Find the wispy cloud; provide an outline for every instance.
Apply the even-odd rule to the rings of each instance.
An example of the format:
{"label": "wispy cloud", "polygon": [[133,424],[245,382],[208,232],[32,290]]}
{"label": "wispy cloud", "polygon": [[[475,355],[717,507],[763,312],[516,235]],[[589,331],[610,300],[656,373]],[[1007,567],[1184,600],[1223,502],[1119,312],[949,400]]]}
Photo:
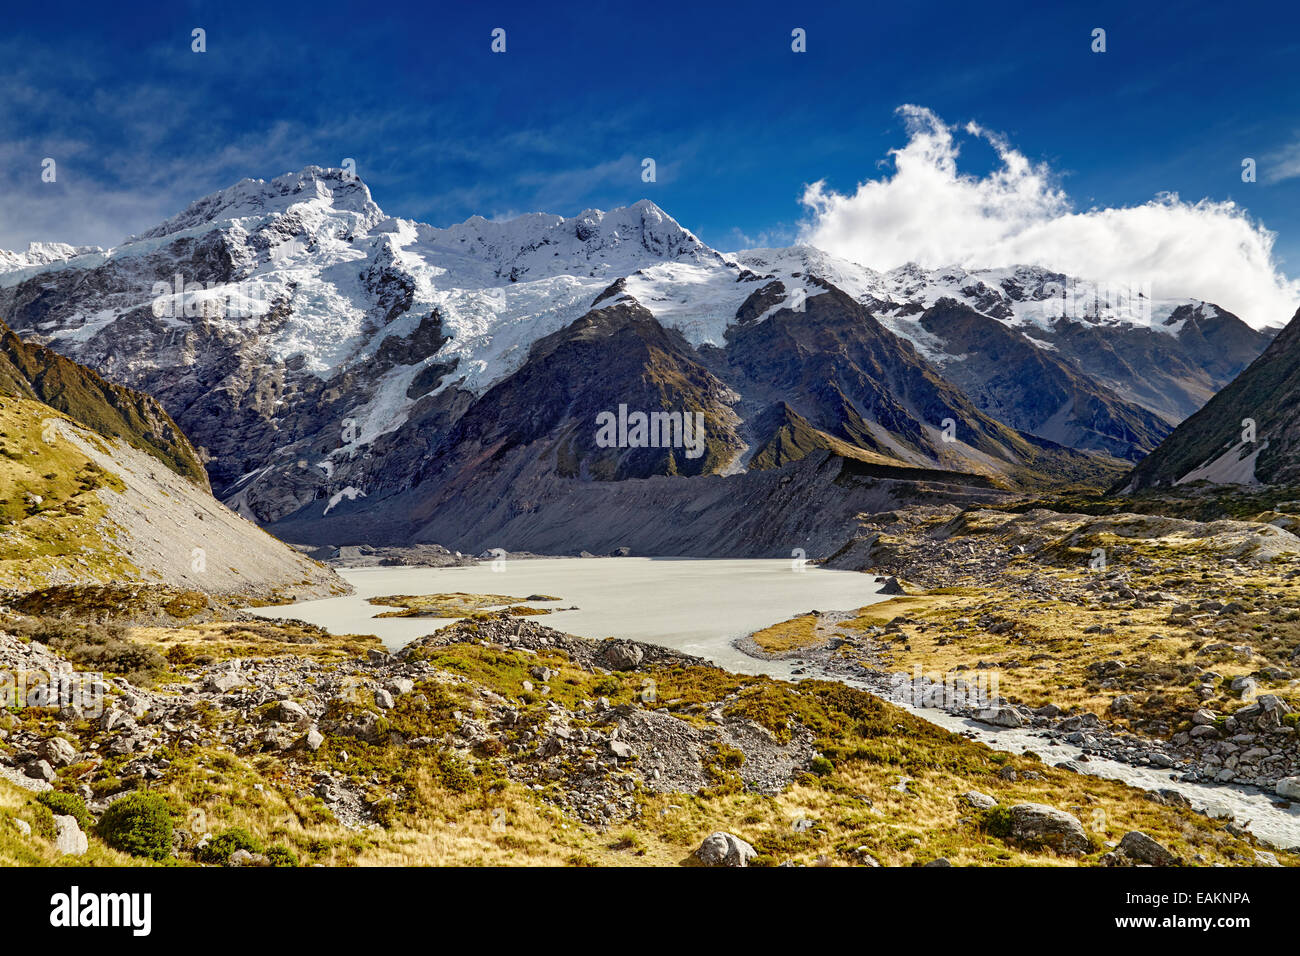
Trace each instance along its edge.
{"label": "wispy cloud", "polygon": [[1260,159],[1260,180],[1268,184],[1275,184],[1283,181],[1300,177],[1300,139],[1283,148],[1266,154]]}

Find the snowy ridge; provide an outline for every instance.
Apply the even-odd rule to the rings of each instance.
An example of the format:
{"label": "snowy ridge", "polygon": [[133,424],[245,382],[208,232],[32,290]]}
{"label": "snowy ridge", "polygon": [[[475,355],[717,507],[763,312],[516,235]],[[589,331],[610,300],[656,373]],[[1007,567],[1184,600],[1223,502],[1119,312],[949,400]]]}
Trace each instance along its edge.
{"label": "snowy ridge", "polygon": [[26,251],[21,253],[0,250],[0,269],[6,270],[45,265],[87,253],[103,251],[98,247],[90,246],[78,247],[59,242],[31,242]]}
{"label": "snowy ridge", "polygon": [[[1186,297],[1158,297],[1150,287],[1139,282],[1103,282],[1070,277],[1038,266],[1023,265],[994,269],[967,270],[956,265],[928,270],[912,262],[883,273],[807,246],[796,246],[785,249],[747,250],[733,254],[737,262],[758,272],[805,272],[821,276],[869,306],[882,318],[906,319],[945,298],[954,299],[1021,331],[1049,330],[1062,318],[1102,326],[1145,327],[1176,336],[1184,322],[1169,320],[1177,309],[1188,304],[1199,310],[1221,311],[1211,304]],[[887,323],[902,335],[908,328],[907,321]]]}
{"label": "snowy ridge", "polygon": [[[883,273],[806,246],[720,254],[647,199],[609,212],[591,209],[569,218],[538,212],[499,222],[476,216],[446,229],[384,215],[363,182],[341,170],[313,166],[266,181],[247,179],[196,201],[166,222],[107,251],[54,244],[35,245],[25,254],[0,253],[0,287],[10,286],[46,269],[118,267],[123,281],[85,310],[53,315],[36,330],[54,342],[83,342],[110,330],[117,316],[154,303],[157,278],[168,271],[204,285],[202,292],[169,297],[171,312],[185,324],[187,301],[208,300],[192,311],[256,338],[265,361],[294,362],[323,377],[373,357],[388,336],[408,336],[429,313],[439,313],[447,343],[421,364],[457,362],[457,374],[445,381],[478,394],[519,367],[534,342],[579,318],[610,283],[624,277],[626,293],[694,344],[720,344],[738,309],[763,278],[780,278],[790,295],[822,291],[808,277],[821,277],[868,305],[888,327],[934,358],[936,348],[910,316],[948,296],[1024,330],[1048,329],[1059,316],[1067,277],[1033,266],[971,272],[956,268],[924,270],[912,264]],[[216,257],[230,262],[228,277],[192,276],[191,245],[215,234],[220,240]],[[1099,324],[1135,324],[1134,314],[1100,304],[1087,285],[1071,305],[1086,302]],[[1182,324],[1162,321],[1187,299],[1156,302],[1151,327],[1174,334]],[[358,412],[401,416],[404,402],[391,397]],[[420,369],[411,367],[383,387],[402,394]],[[278,305],[281,320],[270,330],[257,321]]]}

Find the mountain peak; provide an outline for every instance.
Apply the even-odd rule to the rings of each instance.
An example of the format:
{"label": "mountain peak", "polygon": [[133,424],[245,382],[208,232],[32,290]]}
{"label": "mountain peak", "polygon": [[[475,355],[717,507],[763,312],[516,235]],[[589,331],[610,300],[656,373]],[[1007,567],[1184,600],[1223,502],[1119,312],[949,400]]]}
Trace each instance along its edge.
{"label": "mountain peak", "polygon": [[269,181],[249,178],[190,203],[182,212],[141,235],[132,237],[129,241],[164,237],[183,231],[246,218],[258,218],[287,213],[291,208],[305,204],[336,213],[349,214],[367,228],[385,219],[385,214],[373,201],[368,187],[354,174],[339,168],[325,168],[313,165],[296,172],[288,172]]}
{"label": "mountain peak", "polygon": [[661,261],[721,262],[723,258],[651,201],[643,199],[629,206],[608,210],[588,209],[571,217],[536,212],[507,219],[487,219],[479,215],[445,228],[418,226],[421,246],[438,254],[487,263],[495,276],[513,281],[562,274],[620,277]]}

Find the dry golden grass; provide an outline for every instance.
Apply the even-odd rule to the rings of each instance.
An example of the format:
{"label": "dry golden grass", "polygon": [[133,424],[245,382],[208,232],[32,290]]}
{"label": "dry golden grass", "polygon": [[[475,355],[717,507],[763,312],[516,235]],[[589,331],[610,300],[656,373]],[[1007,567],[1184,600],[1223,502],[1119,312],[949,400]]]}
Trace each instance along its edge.
{"label": "dry golden grass", "polygon": [[858,629],[883,625],[898,616],[918,613],[942,605],[950,596],[938,593],[897,596],[884,601],[858,609],[854,618],[840,626]]}
{"label": "dry golden grass", "polygon": [[374,635],[333,635],[319,628],[281,622],[244,621],[240,622],[215,621],[176,627],[136,627],[128,629],[127,634],[131,640],[155,647],[175,666],[214,662],[235,658],[291,655],[325,661],[348,661],[364,655],[369,648],[382,649],[382,643]]}
{"label": "dry golden grass", "polygon": [[[1033,708],[1051,702],[1065,709],[1076,708],[1104,715],[1114,697],[1127,693],[1143,699],[1155,693],[1164,696],[1164,710],[1185,710],[1201,704],[1192,687],[1172,669],[1178,664],[1197,662],[1228,678],[1252,672],[1259,664],[1227,654],[1209,658],[1195,654],[1197,647],[1208,641],[1188,626],[1168,623],[1168,606],[1125,609],[1100,605],[1085,607],[1059,601],[1028,600],[1009,582],[993,584],[979,592],[932,594],[894,600],[862,609],[856,618],[842,626],[858,630],[882,625],[900,614],[914,621],[880,638],[888,665],[900,670],[944,674],[990,665],[997,671],[1000,695]],[[1102,689],[1088,665],[1112,660],[1125,662],[1132,685]],[[985,615],[1013,623],[1013,629],[994,635],[976,622]],[[1084,630],[1099,625],[1103,632],[1084,634]]]}
{"label": "dry golden grass", "polygon": [[830,636],[819,628],[819,619],[811,615],[804,615],[760,630],[751,635],[752,640],[765,652],[776,654],[824,645]]}

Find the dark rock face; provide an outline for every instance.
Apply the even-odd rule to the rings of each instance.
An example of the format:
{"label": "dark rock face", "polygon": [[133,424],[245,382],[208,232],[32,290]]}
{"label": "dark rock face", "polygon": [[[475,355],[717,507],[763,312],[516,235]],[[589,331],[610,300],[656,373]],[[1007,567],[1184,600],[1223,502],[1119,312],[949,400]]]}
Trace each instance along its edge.
{"label": "dark rock face", "polygon": [[1169,422],[1138,403],[1126,401],[1082,372],[1069,360],[1033,344],[1023,333],[954,300],[944,299],[920,316],[920,326],[946,344],[948,352],[961,357],[941,365],[942,375],[966,392],[982,411],[1020,430],[1072,447],[1094,450],[1129,460],[1139,460],[1173,429]]}
{"label": "dark rock face", "polygon": [[1262,353],[1270,341],[1269,333],[1252,329],[1239,318],[1210,304],[1180,306],[1170,317],[1168,323],[1184,323],[1175,336],[1150,328],[1104,328],[1082,322],[1058,322],[1043,338],[1083,372],[1125,400],[1141,405],[1175,425],[1194,413]]}
{"label": "dark rock face", "polygon": [[[1300,313],[1296,314],[1265,351],[1203,408],[1185,421],[1119,485],[1124,488],[1168,487],[1197,473],[1211,481],[1285,483],[1300,480]],[[1239,466],[1241,462],[1256,454],[1253,466]]]}
{"label": "dark rock face", "polygon": [[[837,288],[821,282],[826,292],[808,297],[802,312],[782,308],[758,324],[740,324],[729,331],[726,355],[731,382],[746,399],[782,401],[810,427],[835,439],[908,465],[988,473],[987,458],[1002,460],[1006,474],[1022,466],[1029,472],[1053,459],[1065,469],[1078,468],[1086,456],[1070,461],[1070,454],[1033,442],[985,414],[962,391],[945,379],[908,344],[883,327],[865,308]],[[754,437],[767,440],[771,435],[760,432]]]}

